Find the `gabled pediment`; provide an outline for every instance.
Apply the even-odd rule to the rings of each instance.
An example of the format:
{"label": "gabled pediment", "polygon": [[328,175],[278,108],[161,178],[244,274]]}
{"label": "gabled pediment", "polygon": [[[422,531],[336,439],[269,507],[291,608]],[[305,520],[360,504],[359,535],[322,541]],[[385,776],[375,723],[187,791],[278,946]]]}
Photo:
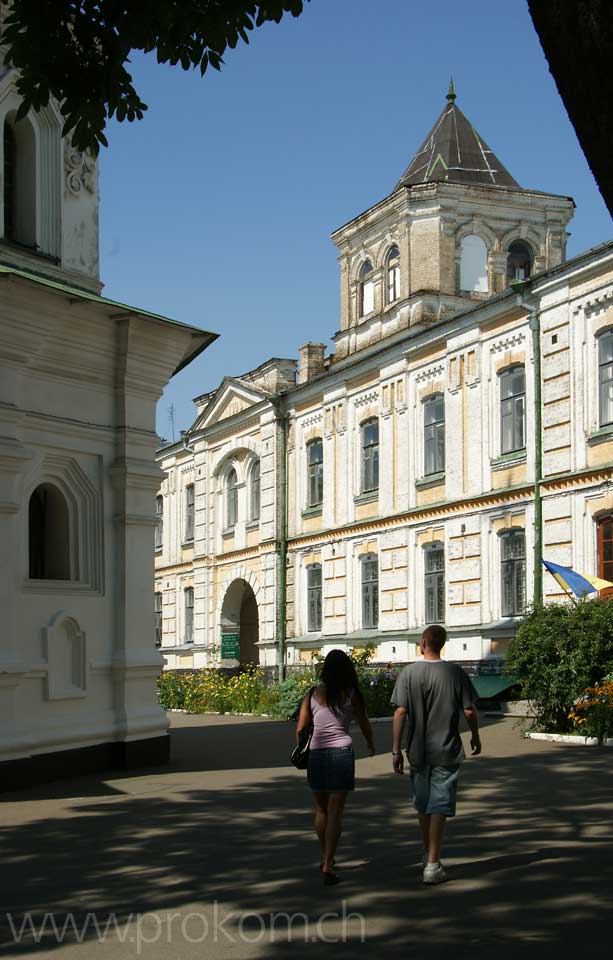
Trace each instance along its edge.
{"label": "gabled pediment", "polygon": [[263,391],[236,378],[224,378],[218,389],[213,395],[200,416],[191,427],[190,432],[205,429],[219,422],[230,418],[261,402],[268,395]]}

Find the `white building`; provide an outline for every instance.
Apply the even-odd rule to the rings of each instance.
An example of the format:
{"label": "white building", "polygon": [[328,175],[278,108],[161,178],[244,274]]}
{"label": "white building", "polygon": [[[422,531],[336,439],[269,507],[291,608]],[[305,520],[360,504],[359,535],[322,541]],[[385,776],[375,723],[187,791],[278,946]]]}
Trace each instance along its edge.
{"label": "white building", "polygon": [[152,570],[154,543],[154,502],[161,475],[155,463],[155,406],[169,377],[208,345],[214,335],[101,297],[98,267],[98,174],[95,160],[74,150],[61,136],[62,121],[55,104],[16,123],[18,102],[13,71],[0,78],[1,168],[4,174],[0,206],[0,602],[0,776],[3,787],[22,785],[47,775],[164,759],[168,751],[167,722],[156,698],[156,680],[162,661],[154,641]]}
{"label": "white building", "polygon": [[[462,661],[499,663],[524,607],[540,589],[540,556],[613,580],[613,494],[613,248],[610,243],[564,263],[571,199],[520,187],[459,110],[451,89],[442,113],[391,195],[332,234],[340,263],[340,328],[328,358],[323,344],[307,343],[300,351],[300,362],[274,359],[239,378],[226,378],[214,393],[196,398],[197,417],[180,442],[160,448],[158,460],[167,476],[158,495],[158,545],[155,600],[158,637],[168,668],[255,661],[268,665],[305,661],[317,652],[375,641],[380,662],[415,658],[416,643],[426,622],[444,622],[450,634],[444,655]],[[546,598],[560,597],[558,585],[545,574],[541,589]]]}

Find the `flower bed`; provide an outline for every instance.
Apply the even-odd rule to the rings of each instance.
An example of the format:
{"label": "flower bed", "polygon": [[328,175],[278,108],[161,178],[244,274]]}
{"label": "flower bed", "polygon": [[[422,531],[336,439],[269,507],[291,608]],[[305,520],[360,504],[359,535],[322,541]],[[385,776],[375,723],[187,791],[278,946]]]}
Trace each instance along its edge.
{"label": "flower bed", "polygon": [[[167,710],[179,710],[191,713],[218,713],[263,715],[279,719],[291,719],[296,715],[302,696],[317,682],[318,672],[317,665],[291,675],[281,682],[267,683],[264,672],[260,667],[249,666],[234,674],[211,668],[188,671],[166,671],[158,678],[158,696],[160,704]],[[373,650],[368,649],[360,651],[354,651],[352,655],[369,715],[373,717],[391,716],[390,699],[396,677],[389,671],[373,670],[369,665]]]}

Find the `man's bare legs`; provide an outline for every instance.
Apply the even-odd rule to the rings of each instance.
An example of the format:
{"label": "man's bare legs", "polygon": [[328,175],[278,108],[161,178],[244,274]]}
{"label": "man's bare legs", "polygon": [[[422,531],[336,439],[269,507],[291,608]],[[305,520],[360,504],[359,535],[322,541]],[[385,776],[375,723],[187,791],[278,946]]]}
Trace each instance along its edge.
{"label": "man's bare legs", "polygon": [[440,852],[446,824],[446,816],[439,814],[418,814],[424,849],[428,853],[428,863],[436,863],[440,861]]}

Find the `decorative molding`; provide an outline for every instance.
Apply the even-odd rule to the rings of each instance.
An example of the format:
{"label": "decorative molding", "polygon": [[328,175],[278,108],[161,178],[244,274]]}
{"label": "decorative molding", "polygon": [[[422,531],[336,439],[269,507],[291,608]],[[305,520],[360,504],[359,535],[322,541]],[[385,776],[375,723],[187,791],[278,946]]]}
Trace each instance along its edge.
{"label": "decorative molding", "polygon": [[441,362],[436,364],[433,364],[423,369],[415,375],[415,383],[418,384],[425,382],[429,382],[445,375],[445,362]]}
{"label": "decorative molding", "polygon": [[490,345],[490,353],[495,353],[506,352],[517,347],[526,341],[526,334],[522,331],[496,341]]}
{"label": "decorative molding", "polygon": [[376,402],[379,398],[379,389],[378,387],[368,392],[363,394],[353,399],[353,404],[355,408],[358,408]]}
{"label": "decorative molding", "polygon": [[66,191],[73,196],[78,196],[83,191],[95,196],[96,186],[95,173],[96,163],[89,150],[82,152],[75,148],[69,139],[65,141],[64,156],[64,169]]}

